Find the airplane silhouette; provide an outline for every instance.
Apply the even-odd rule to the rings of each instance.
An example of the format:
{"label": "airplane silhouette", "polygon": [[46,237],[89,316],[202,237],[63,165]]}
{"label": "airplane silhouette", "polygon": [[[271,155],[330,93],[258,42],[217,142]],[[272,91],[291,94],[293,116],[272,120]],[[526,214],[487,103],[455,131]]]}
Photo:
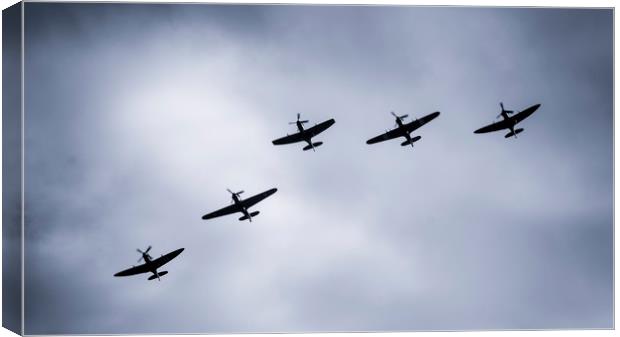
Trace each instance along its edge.
{"label": "airplane silhouette", "polygon": [[152,280],[156,278],[161,281],[160,276],[166,275],[169,271],[163,271],[159,272],[156,270],[169,262],[180,254],[185,248],[181,248],[153,260],[151,256],[147,253],[153,248],[150,245],[145,251],[137,250],[142,256],[138,261],[144,260],[145,263],[141,265],[132,267],[130,268],[114,274],[115,277],[128,276],[150,272],[154,274],[147,279]]}
{"label": "airplane silhouette", "polygon": [[540,106],[540,104],[536,104],[518,113],[511,117],[508,115],[514,113],[514,111],[504,109],[503,103],[500,102],[501,112],[497,117],[503,117],[503,120],[490,124],[473,132],[478,134],[496,131],[509,128],[510,132],[504,136],[507,138],[514,136],[516,139],[518,134],[525,130],[523,128],[513,129],[516,125],[534,113]]}
{"label": "airplane silhouette", "polygon": [[414,142],[420,140],[422,136],[418,136],[411,138],[410,133],[436,118],[441,113],[437,111],[408,123],[403,123],[403,120],[409,116],[407,115],[398,116],[393,112],[390,113],[395,117],[395,128],[391,130],[387,131],[383,134],[370,139],[365,143],[369,144],[373,144],[396,138],[401,137],[405,137],[406,140],[400,145],[403,146],[410,145],[413,147]]}
{"label": "airplane silhouette", "polygon": [[231,193],[232,197],[233,204],[218,210],[205,215],[201,218],[204,220],[210,219],[234,213],[239,212],[245,214],[239,218],[239,221],[248,220],[251,222],[253,217],[257,216],[261,212],[257,211],[253,212],[249,212],[248,209],[257,203],[268,197],[276,192],[278,188],[273,188],[259,194],[253,196],[247,199],[241,199],[240,196],[245,191],[233,192],[229,189],[226,190]]}
{"label": "airplane silhouette", "polygon": [[293,122],[289,122],[289,124],[296,124],[298,131],[297,133],[280,138],[272,141],[273,145],[281,145],[294,143],[304,141],[309,144],[302,149],[305,151],[311,149],[315,152],[315,148],[323,144],[323,142],[312,142],[311,139],[324,131],[330,127],[335,123],[335,119],[330,119],[321,123],[317,124],[309,129],[304,129],[303,124],[308,123],[308,120],[300,121],[300,115],[298,112],[297,117],[297,121]]}

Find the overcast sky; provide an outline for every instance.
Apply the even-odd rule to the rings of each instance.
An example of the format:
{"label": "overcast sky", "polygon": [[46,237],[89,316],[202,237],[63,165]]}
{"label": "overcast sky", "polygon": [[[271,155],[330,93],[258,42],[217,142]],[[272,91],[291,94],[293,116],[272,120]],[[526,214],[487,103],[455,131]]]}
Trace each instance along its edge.
{"label": "overcast sky", "polygon": [[[612,328],[612,117],[612,10],[396,7],[165,5],[25,3],[25,72],[26,156],[25,333],[103,333],[274,332],[481,329]],[[369,146],[364,142],[395,125],[390,111],[417,117],[441,110],[440,116],[414,133],[423,137],[413,148],[400,146],[401,139]],[[277,186],[278,192],[253,208],[262,212],[252,223],[238,221],[238,214],[203,222],[202,215],[231,203],[227,188],[246,191],[245,197]],[[148,274],[116,279],[113,274],[138,263],[135,249],[150,246],[154,257],[184,246],[185,251],[162,269],[170,271],[160,282],[147,280]],[[325,142],[316,152],[302,152],[303,144],[275,147],[270,141],[293,132],[297,112],[314,124],[333,117],[337,124],[315,139]],[[520,125],[526,129],[517,139],[504,139],[505,132],[477,135],[472,131],[493,121],[503,101],[507,109],[520,110],[540,102],[542,108]]]}

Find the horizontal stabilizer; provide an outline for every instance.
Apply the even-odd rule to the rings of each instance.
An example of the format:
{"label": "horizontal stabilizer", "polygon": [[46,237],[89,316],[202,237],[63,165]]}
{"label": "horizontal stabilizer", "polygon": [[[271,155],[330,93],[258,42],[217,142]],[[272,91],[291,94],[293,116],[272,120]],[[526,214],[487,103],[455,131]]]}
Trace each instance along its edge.
{"label": "horizontal stabilizer", "polygon": [[323,144],[323,142],[316,142],[311,145],[308,145],[303,148],[304,151],[306,151],[317,147]]}
{"label": "horizontal stabilizer", "polygon": [[159,277],[166,275],[169,272],[167,271],[161,271],[160,273],[159,271],[157,275],[155,275],[155,274],[149,277],[148,280],[153,280]]}
{"label": "horizontal stabilizer", "polygon": [[256,212],[252,212],[248,215],[250,215],[250,217],[246,216],[245,215],[239,218],[239,221],[241,221],[247,220],[251,217],[257,216],[260,212],[258,211],[254,211]]}
{"label": "horizontal stabilizer", "polygon": [[518,128],[520,129],[517,129],[513,132],[511,132],[505,135],[505,138],[510,138],[508,137],[515,136],[517,134],[518,134],[525,130],[522,128]]}
{"label": "horizontal stabilizer", "polygon": [[401,142],[401,146],[405,146],[410,145],[417,141],[421,139],[421,136],[417,136],[413,138],[410,141],[408,140],[402,143]]}

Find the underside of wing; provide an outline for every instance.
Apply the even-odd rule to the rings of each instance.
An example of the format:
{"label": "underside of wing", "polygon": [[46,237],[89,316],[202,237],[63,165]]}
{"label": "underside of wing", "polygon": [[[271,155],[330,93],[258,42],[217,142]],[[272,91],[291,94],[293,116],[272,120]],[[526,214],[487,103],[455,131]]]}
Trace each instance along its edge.
{"label": "underside of wing", "polygon": [[179,255],[184,249],[185,248],[181,248],[174,251],[160,257],[152,261],[151,260],[151,264],[155,266],[155,268],[158,268],[162,266],[170,261]]}
{"label": "underside of wing", "polygon": [[307,133],[312,137],[316,136],[324,131],[330,127],[335,123],[335,119],[331,119],[326,121],[325,121],[314,126],[306,130]]}
{"label": "underside of wing", "polygon": [[114,274],[114,276],[118,277],[123,276],[129,276],[148,272],[150,271],[146,264],[141,264],[143,265],[135,266],[133,267]]}
{"label": "underside of wing", "polygon": [[241,203],[247,208],[251,207],[252,206],[266,198],[273,194],[277,191],[277,188],[273,188],[269,190],[253,196],[247,199],[242,200]]}
{"label": "underside of wing", "polygon": [[504,120],[485,126],[473,132],[476,133],[485,133],[489,132],[498,131],[510,127],[510,124],[508,120]]}
{"label": "underside of wing", "polygon": [[299,132],[294,134],[283,137],[272,141],[273,145],[281,145],[294,143],[299,142],[304,140],[301,133],[300,134]]}
{"label": "underside of wing", "polygon": [[208,214],[205,215],[201,218],[204,220],[210,219],[230,214],[235,213],[241,211],[240,207],[238,205],[234,204],[229,206],[228,206]]}
{"label": "underside of wing", "polygon": [[513,117],[513,120],[517,123],[521,122],[535,112],[540,106],[540,104],[536,104],[520,112]]}
{"label": "underside of wing", "polygon": [[411,122],[404,126],[406,127],[408,132],[412,132],[439,116],[440,112],[437,111],[415,120]]}
{"label": "underside of wing", "polygon": [[401,131],[398,129],[394,129],[389,131],[388,131],[383,134],[370,139],[365,143],[369,144],[373,144],[392,139],[402,136]]}

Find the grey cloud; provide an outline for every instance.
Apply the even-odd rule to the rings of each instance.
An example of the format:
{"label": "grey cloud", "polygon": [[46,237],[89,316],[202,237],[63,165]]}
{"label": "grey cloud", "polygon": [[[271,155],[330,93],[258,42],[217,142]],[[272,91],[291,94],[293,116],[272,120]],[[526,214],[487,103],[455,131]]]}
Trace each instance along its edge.
{"label": "grey cloud", "polygon": [[[26,333],[236,332],[467,329],[612,328],[612,12],[607,10],[380,7],[26,4],[26,128],[27,154]],[[232,216],[205,223],[199,216],[230,202],[225,188],[244,189],[250,194],[278,186],[279,192],[256,207],[261,213],[254,223],[240,223]],[[392,126],[391,110],[418,117],[439,109],[441,117],[417,131],[423,138],[412,151],[392,142],[369,146],[364,141]],[[337,124],[319,137],[326,142],[316,153],[302,152],[298,146],[274,147],[269,141],[293,130],[286,124],[299,112],[314,123],[334,116]],[[138,260],[134,249],[152,244],[155,256],[183,246],[187,251],[164,268],[171,272],[160,283],[148,282],[141,276],[119,280],[111,275]],[[500,100],[513,110],[542,102],[541,110],[524,122],[525,132],[518,140],[505,140],[501,134],[473,135],[473,130],[493,120]]]}

